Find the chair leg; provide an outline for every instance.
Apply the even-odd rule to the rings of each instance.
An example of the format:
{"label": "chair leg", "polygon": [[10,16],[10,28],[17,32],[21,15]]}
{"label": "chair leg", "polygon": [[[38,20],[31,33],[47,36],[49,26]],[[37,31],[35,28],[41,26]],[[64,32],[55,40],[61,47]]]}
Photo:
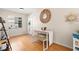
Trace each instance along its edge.
{"label": "chair leg", "polygon": [[43,51],[46,51],[48,48],[48,40],[43,40]]}

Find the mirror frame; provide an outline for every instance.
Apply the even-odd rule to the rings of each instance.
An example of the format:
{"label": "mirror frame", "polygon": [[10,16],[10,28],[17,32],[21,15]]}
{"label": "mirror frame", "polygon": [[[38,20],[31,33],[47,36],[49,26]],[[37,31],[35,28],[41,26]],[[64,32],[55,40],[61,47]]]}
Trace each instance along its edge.
{"label": "mirror frame", "polygon": [[[45,9],[41,12],[40,17],[40,21],[43,23],[48,23],[50,21],[51,17],[51,13],[49,9]],[[44,13],[45,14],[47,15],[45,19],[44,17]]]}

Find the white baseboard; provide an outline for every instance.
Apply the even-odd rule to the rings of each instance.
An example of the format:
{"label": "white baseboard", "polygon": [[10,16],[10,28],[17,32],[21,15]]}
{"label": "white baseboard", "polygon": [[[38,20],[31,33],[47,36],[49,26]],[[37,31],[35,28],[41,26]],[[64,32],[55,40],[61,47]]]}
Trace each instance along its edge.
{"label": "white baseboard", "polygon": [[55,43],[68,48],[73,49],[73,47],[68,46],[58,42],[53,42]]}

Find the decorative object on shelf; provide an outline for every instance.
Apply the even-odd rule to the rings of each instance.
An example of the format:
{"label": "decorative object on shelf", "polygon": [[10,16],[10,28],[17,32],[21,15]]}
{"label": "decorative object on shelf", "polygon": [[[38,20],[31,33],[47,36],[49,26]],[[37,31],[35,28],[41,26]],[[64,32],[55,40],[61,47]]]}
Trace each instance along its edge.
{"label": "decorative object on shelf", "polygon": [[66,16],[66,21],[73,22],[71,21],[76,21],[77,19],[77,15],[72,13],[71,13],[70,14]]}
{"label": "decorative object on shelf", "polygon": [[48,23],[50,21],[51,17],[51,13],[49,9],[45,9],[41,12],[40,17],[40,21],[43,23]]}

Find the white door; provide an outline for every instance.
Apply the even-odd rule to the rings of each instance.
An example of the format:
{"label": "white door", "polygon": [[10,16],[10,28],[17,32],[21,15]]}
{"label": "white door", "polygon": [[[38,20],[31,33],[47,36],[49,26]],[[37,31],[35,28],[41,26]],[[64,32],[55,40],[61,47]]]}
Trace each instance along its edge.
{"label": "white door", "polygon": [[27,24],[28,26],[28,34],[32,34],[33,30],[33,22],[31,17],[29,15]]}

